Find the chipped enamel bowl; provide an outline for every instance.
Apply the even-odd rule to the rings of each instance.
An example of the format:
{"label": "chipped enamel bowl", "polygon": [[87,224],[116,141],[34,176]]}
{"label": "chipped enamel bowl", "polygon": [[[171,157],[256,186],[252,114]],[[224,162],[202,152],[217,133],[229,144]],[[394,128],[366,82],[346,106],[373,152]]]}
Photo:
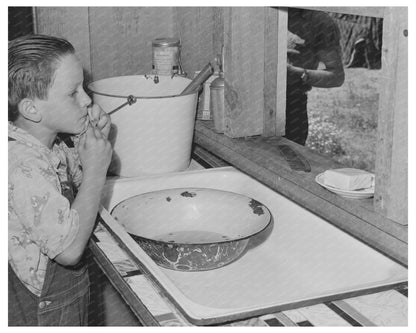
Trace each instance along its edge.
{"label": "chipped enamel bowl", "polygon": [[272,222],[272,216],[268,208],[254,199],[239,194],[218,190],[202,188],[177,188],[157,191],[134,196],[119,203],[112,211],[113,216],[157,264],[168,269],[184,271],[196,271],[209,270],[221,267],[234,261],[242,254],[248,243],[250,238],[264,230]]}

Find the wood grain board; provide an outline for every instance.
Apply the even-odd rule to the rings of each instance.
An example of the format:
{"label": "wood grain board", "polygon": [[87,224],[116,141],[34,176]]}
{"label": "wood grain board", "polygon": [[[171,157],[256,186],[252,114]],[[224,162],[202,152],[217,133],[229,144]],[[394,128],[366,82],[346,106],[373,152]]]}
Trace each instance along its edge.
{"label": "wood grain board", "polygon": [[385,8],[387,7],[377,7],[373,6],[369,7],[364,7],[360,6],[354,7],[346,7],[348,6],[340,7],[333,7],[329,6],[323,7],[315,6],[317,7],[307,7],[306,5],[305,9],[325,11],[330,12],[346,14],[353,15],[358,15],[374,17],[380,17],[380,18],[384,17],[385,13]]}
{"label": "wood grain board", "polygon": [[287,30],[287,10],[283,9],[269,8],[265,8],[265,39],[264,72],[264,101],[263,136],[285,135],[285,120],[286,116],[285,112],[286,102],[286,65],[287,33],[284,32]]}
{"label": "wood grain board", "polygon": [[[221,42],[222,34],[218,35],[216,31],[221,28],[221,16],[218,16],[217,10],[212,7],[173,7],[174,35],[181,39],[182,47],[182,51],[181,56],[184,69],[188,72],[188,77],[192,78],[195,71],[201,70],[207,63],[214,60],[216,55],[221,53]],[[215,42],[219,39],[219,43]]]}
{"label": "wood grain board", "polygon": [[407,77],[408,65],[407,60],[408,38],[405,34],[408,28],[407,23],[407,7],[397,7],[386,11],[383,22],[383,42],[382,55],[383,83],[381,88],[378,119],[377,145],[376,156],[376,181],[375,204],[376,210],[385,216],[402,224],[406,225],[408,221],[408,128],[408,81]]}
{"label": "wood grain board", "polygon": [[92,72],[94,80],[115,76],[141,74],[149,74],[152,70],[152,40],[159,37],[179,37],[174,35],[174,27],[172,11],[171,7],[90,7],[89,24],[91,44],[91,50]]}
{"label": "wood grain board", "polygon": [[238,137],[262,134],[263,130],[264,86],[264,8],[260,7],[235,7],[224,9],[225,24],[224,22],[225,58],[225,135],[232,137]]}

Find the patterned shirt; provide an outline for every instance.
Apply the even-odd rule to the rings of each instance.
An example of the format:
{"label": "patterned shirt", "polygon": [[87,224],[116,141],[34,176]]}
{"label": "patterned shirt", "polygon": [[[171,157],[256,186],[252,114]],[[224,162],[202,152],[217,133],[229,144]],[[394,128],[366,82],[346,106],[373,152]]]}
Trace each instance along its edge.
{"label": "patterned shirt", "polygon": [[48,258],[53,259],[67,248],[77,235],[79,228],[79,217],[77,211],[71,208],[69,199],[62,194],[73,184],[78,188],[82,178],[82,173],[77,152],[69,147],[63,142],[56,141],[52,149],[45,146],[32,136],[23,130],[9,123],[8,132],[9,139],[8,148],[8,240],[9,262],[18,277],[34,295],[40,296],[45,276]]}

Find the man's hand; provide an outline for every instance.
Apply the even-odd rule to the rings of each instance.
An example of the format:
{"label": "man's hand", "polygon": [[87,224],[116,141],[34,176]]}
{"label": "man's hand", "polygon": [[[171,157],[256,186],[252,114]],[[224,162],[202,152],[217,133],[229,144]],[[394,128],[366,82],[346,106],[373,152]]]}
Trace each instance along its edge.
{"label": "man's hand", "polygon": [[303,69],[299,67],[294,66],[288,63],[287,66],[287,83],[289,84],[296,83],[300,83],[301,81],[301,76],[303,73]]}
{"label": "man's hand", "polygon": [[304,40],[295,34],[291,33],[293,32],[288,31],[287,38],[287,60],[289,64],[295,64],[296,62],[297,57],[302,53],[299,51],[303,48],[305,44],[305,40]]}

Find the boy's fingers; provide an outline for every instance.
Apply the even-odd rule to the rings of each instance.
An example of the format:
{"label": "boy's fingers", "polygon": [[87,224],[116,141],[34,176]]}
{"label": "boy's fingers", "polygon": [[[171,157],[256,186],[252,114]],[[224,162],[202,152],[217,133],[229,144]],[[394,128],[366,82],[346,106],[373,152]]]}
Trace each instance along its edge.
{"label": "boy's fingers", "polygon": [[101,117],[98,121],[97,126],[100,130],[101,129],[106,125],[107,121],[108,120],[104,117]]}
{"label": "boy's fingers", "polygon": [[98,105],[94,104],[88,109],[88,114],[91,122],[95,125],[96,125],[99,120],[100,116],[100,109]]}
{"label": "boy's fingers", "polygon": [[94,118],[98,121],[104,113],[100,106],[97,104],[93,104],[93,112]]}
{"label": "boy's fingers", "polygon": [[103,136],[102,132],[101,131],[98,127],[94,127],[93,130],[94,133],[96,138],[102,138]]}
{"label": "boy's fingers", "polygon": [[88,116],[90,120],[93,119],[92,108],[92,106],[90,106],[87,108]]}
{"label": "boy's fingers", "polygon": [[87,134],[84,136],[88,137],[95,136],[94,130],[92,126],[90,125],[89,124],[87,130],[85,134]]}
{"label": "boy's fingers", "polygon": [[104,113],[101,117],[97,124],[97,126],[101,131],[111,124],[110,116]]}

